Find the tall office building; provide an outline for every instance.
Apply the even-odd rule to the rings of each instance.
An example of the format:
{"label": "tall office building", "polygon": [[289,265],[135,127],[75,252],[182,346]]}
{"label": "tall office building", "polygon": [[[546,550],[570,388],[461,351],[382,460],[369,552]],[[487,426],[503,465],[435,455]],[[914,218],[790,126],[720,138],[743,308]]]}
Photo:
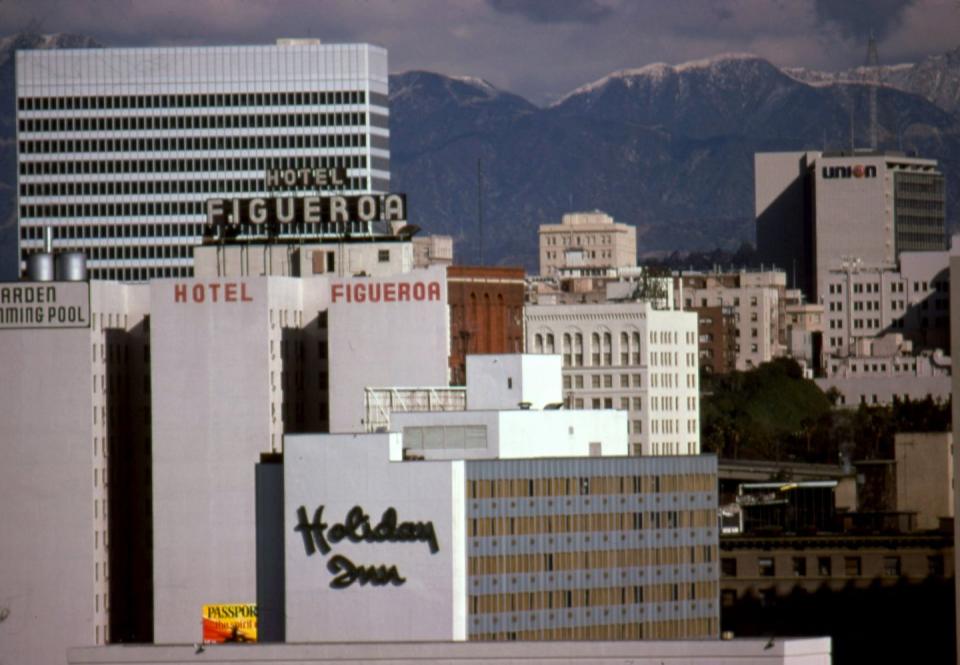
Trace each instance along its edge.
{"label": "tall office building", "polygon": [[755,155],[755,204],[758,250],[761,260],[773,263],[787,273],[789,287],[802,289],[812,303],[825,294],[827,272],[852,261],[870,267],[893,267],[902,251],[944,250],[946,246],[944,177],[933,160],[910,157],[891,152],[824,153],[810,151],[783,153],[759,153]]}
{"label": "tall office building", "polygon": [[[386,50],[366,44],[324,45],[312,40],[283,40],[275,46],[86,49],[18,52],[16,64],[19,246],[20,260],[42,249],[42,226],[55,227],[57,249],[86,251],[91,278],[141,281],[155,277],[184,277],[193,275],[193,248],[203,241],[207,199],[224,196],[239,199],[282,193],[298,197],[321,190],[350,194],[387,191],[389,184],[388,76]],[[293,240],[322,239],[333,230],[318,223],[290,224],[283,234]],[[297,173],[290,181],[273,177],[278,171]]]}

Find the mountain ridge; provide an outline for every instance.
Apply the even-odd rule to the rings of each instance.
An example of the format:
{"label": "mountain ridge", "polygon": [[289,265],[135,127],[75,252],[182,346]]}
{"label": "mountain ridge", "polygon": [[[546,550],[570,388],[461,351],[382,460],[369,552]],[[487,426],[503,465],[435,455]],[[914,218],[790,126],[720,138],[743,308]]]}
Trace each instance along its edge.
{"label": "mountain ridge", "polygon": [[[407,192],[411,221],[431,233],[451,234],[457,241],[456,259],[469,263],[478,261],[478,200],[482,198],[485,258],[488,263],[512,263],[536,270],[538,224],[557,222],[565,211],[600,209],[637,228],[641,253],[735,248],[753,238],[753,153],[811,149],[846,150],[851,144],[851,118],[865,120],[854,127],[853,145],[865,145],[870,87],[859,81],[802,82],[795,75],[754,54],[737,53],[670,65],[659,63],[621,70],[579,86],[548,106],[538,106],[481,78],[415,70],[390,75],[392,189]],[[939,160],[948,178],[948,217],[955,221],[960,181],[960,117],[921,94],[886,85],[878,91],[881,148],[900,148]],[[69,35],[56,38],[18,35],[0,40],[0,104],[8,111],[0,116],[0,263],[4,279],[16,274],[14,98],[12,44],[37,44],[55,47],[100,46],[88,37]],[[899,65],[897,71],[913,72],[914,81],[940,82],[928,90],[949,92],[959,49],[910,65]]]}

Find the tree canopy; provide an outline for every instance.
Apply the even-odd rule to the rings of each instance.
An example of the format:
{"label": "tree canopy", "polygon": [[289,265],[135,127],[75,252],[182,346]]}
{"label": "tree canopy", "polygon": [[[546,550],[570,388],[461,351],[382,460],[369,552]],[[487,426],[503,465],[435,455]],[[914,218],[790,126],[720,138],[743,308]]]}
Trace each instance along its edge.
{"label": "tree canopy", "polygon": [[718,453],[721,457],[839,464],[842,454],[850,459],[892,459],[894,455],[893,443],[895,432],[946,431],[950,429],[950,404],[928,398],[921,400],[896,400],[889,406],[860,406],[856,409],[835,407],[829,397],[812,381],[803,378],[799,365],[791,359],[780,358],[750,371],[704,377],[701,405],[701,441],[703,450]]}

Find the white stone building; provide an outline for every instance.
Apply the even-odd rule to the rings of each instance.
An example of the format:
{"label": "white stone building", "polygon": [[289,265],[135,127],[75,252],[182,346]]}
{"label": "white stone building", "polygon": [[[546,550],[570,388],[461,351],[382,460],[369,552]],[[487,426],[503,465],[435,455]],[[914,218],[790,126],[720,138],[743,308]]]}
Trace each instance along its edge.
{"label": "white stone building", "polygon": [[628,412],[631,454],[644,455],[698,454],[700,450],[699,433],[699,395],[697,317],[693,312],[654,309],[647,301],[580,305],[535,305],[524,307],[527,353],[560,354],[563,364],[563,393],[566,406],[572,409],[618,409]]}

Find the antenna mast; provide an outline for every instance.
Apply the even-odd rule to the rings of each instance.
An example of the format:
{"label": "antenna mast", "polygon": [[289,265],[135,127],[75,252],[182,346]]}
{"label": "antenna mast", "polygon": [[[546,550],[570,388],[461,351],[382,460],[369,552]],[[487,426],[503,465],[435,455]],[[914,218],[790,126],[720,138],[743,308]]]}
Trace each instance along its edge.
{"label": "antenna mast", "polygon": [[877,100],[878,88],[882,83],[879,65],[877,44],[872,30],[869,36],[864,75],[864,80],[869,87],[869,147],[873,150],[878,149],[878,137]]}
{"label": "antenna mast", "polygon": [[479,260],[478,265],[483,265],[483,185],[482,158],[478,158],[477,163],[478,195],[477,205],[478,211]]}

